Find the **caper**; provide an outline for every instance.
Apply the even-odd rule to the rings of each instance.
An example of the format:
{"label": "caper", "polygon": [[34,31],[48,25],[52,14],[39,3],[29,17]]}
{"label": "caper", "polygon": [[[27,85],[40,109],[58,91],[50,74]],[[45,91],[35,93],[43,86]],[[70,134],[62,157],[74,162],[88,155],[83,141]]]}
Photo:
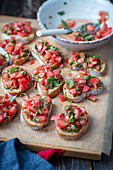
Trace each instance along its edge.
{"label": "caper", "polygon": [[24,52],[28,52],[26,53],[30,52],[29,49],[25,48],[24,51]]}
{"label": "caper", "polygon": [[26,57],[28,54],[29,53],[23,52],[21,53],[21,57]]}
{"label": "caper", "polygon": [[15,43],[17,41],[15,39],[11,39],[10,41],[11,43]]}

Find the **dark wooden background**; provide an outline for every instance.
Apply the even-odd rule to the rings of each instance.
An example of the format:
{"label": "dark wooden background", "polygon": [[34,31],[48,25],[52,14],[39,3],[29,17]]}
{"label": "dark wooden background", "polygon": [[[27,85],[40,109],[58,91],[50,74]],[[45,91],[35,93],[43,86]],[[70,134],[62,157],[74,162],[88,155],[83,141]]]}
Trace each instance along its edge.
{"label": "dark wooden background", "polygon": [[[52,157],[52,159],[50,161],[56,169],[57,170],[93,170],[113,170],[113,148],[109,157],[104,154],[102,154],[102,157],[100,161],[92,161],[83,159],[79,159],[75,158],[61,156],[58,158]],[[45,0],[0,0],[0,15],[17,16],[31,18],[36,18],[36,13],[39,7]],[[110,1],[113,2],[113,0]],[[94,2],[93,0],[92,3]]]}

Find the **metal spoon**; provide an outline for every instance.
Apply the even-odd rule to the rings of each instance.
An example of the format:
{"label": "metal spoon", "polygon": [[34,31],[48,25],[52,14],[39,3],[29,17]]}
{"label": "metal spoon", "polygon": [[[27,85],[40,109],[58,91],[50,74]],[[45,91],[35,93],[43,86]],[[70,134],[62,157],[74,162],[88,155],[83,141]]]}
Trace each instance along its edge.
{"label": "metal spoon", "polygon": [[[55,29],[41,30],[37,31],[36,34],[38,37],[48,36],[53,35],[60,35],[65,34],[63,35],[69,34],[73,32],[80,32],[78,33],[82,34],[86,33],[88,35],[92,35],[93,34],[98,30],[99,30],[100,27],[99,24],[95,23],[97,24],[93,23],[85,23],[87,24],[80,25],[77,29],[73,29],[68,27],[66,27],[62,29]],[[87,30],[87,25],[93,25],[94,26],[94,30],[92,31]]]}

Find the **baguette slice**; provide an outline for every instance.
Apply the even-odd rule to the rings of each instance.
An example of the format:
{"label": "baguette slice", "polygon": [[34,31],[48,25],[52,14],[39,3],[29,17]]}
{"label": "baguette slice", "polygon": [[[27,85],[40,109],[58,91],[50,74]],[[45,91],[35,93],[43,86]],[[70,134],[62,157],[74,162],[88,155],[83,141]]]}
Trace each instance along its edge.
{"label": "baguette slice", "polygon": [[[103,60],[99,58],[98,59],[100,63],[101,64],[97,66],[98,68],[98,66],[101,68],[98,70],[97,71],[96,66],[98,64],[94,64],[95,65],[91,67],[93,68],[91,68],[87,66],[86,69],[84,66],[83,68],[83,64],[84,64],[88,63],[86,62],[88,57],[85,53],[83,53],[73,52],[71,57],[68,62],[69,66],[70,66],[70,68],[76,71],[83,70],[87,71],[87,73],[88,73],[95,76],[103,76],[105,73],[105,69],[106,65],[104,61],[105,60]],[[75,60],[73,60],[73,55],[76,54],[75,57],[79,57],[77,56],[81,55],[85,56],[86,55],[86,57],[84,61],[85,62],[81,61],[82,63],[82,66],[81,67],[78,67],[79,64],[81,64],[76,61],[78,63],[74,64],[71,62]],[[97,57],[99,56],[94,56],[93,54],[92,58]],[[79,59],[81,60],[81,58]],[[91,62],[93,63],[93,61]],[[91,63],[90,64],[91,66]]]}
{"label": "baguette slice", "polygon": [[[23,64],[29,59],[30,55],[30,51],[26,53],[27,55],[23,57],[17,58],[16,59],[16,55],[9,54],[8,53],[6,49],[2,47],[0,47],[0,52],[3,56],[5,54],[9,59],[10,64],[22,65]],[[10,43],[10,41],[14,40],[15,41],[17,42],[12,43],[16,46],[17,46],[18,43],[18,47],[16,47],[17,48],[28,49],[29,50],[25,45],[24,47],[22,42],[21,44],[20,42],[15,40],[16,39],[11,39],[10,38],[9,42],[6,40],[3,40],[3,42],[6,41],[8,45],[8,43]],[[24,52],[25,54],[24,50],[23,52],[20,53],[20,51],[18,55],[17,53],[17,55],[22,56],[20,55]],[[14,47],[14,51],[15,49]]]}
{"label": "baguette slice", "polygon": [[[31,27],[31,32],[27,34],[29,35],[24,36],[21,36],[13,34],[13,33],[9,35],[6,33],[4,33],[4,29],[5,25],[1,30],[1,34],[4,40],[5,39],[11,39],[11,37],[15,37],[16,40],[20,41],[24,44],[27,44],[32,41],[35,35],[35,33],[33,29]],[[19,24],[21,23],[18,22],[14,22],[16,23],[9,23],[9,25],[12,24],[20,23]],[[21,22],[21,21],[20,20],[20,22]],[[24,21],[24,23],[25,23],[25,22]],[[7,23],[7,25],[8,25],[8,24]],[[16,27],[17,29],[17,26]],[[20,27],[20,26],[19,25],[19,27]]]}
{"label": "baguette slice", "polygon": [[[27,80],[28,84],[25,89],[21,89],[17,88],[14,89],[10,88],[11,89],[6,89],[5,80],[6,79],[2,78],[2,86],[5,92],[14,96],[15,95],[19,96],[20,94],[21,93],[27,90],[30,86],[30,81],[28,82]],[[3,69],[2,74],[5,72],[7,72],[7,70],[13,67],[17,67],[22,68],[23,71],[27,72],[25,68],[22,67],[17,65],[12,65],[10,66],[9,66]],[[29,77],[29,81],[30,79],[30,77],[28,73],[27,74]],[[1,74],[1,76],[2,76],[2,75]]]}
{"label": "baguette slice", "polygon": [[[22,107],[21,114],[21,121],[32,128],[32,129],[36,130],[44,128],[48,123],[48,121],[49,121],[52,108],[52,101],[49,97],[49,103],[48,103],[44,106],[48,106],[47,107],[49,111],[49,112],[46,116],[46,121],[38,122],[30,120],[26,115],[23,108]],[[35,98],[35,97],[36,96],[32,97]],[[45,97],[44,95],[43,97]],[[46,97],[48,97],[47,95]],[[41,96],[42,98],[42,95]]]}
{"label": "baguette slice", "polygon": [[[76,140],[80,138],[80,137],[86,133],[89,123],[88,118],[88,113],[86,112],[84,107],[80,107],[73,104],[70,105],[66,105],[65,108],[67,107],[71,108],[69,107],[73,108],[73,112],[72,109],[70,114],[68,114],[68,112],[70,109],[67,110],[67,109],[64,110],[65,114],[63,113],[57,113],[57,114],[52,116],[51,120],[55,120],[56,129],[57,133],[61,136],[60,137],[66,140]],[[71,129],[70,131],[67,129]],[[75,115],[76,119],[74,117]],[[81,111],[82,108],[82,113]],[[78,112],[78,116],[77,114]],[[73,119],[72,117],[73,115]],[[83,119],[80,119],[81,118]]]}
{"label": "baguette slice", "polygon": [[[64,82],[64,80],[60,73],[60,70],[58,69],[56,69],[52,71],[51,70],[48,64],[44,65],[38,67],[32,71],[32,76],[37,82],[36,81],[37,85],[37,88],[40,95],[46,95],[52,98],[58,95],[62,90]],[[53,75],[53,77],[59,76],[61,77],[56,80],[61,79],[61,82],[58,84],[60,84],[59,86],[55,86],[52,88],[45,88],[47,87],[41,84],[41,83],[46,77],[47,79],[47,83],[48,81],[48,80],[51,76],[52,73]],[[48,72],[50,72],[50,76],[48,76]],[[54,72],[56,72],[57,70],[58,72],[54,74]],[[40,75],[42,75],[42,77],[39,78]],[[44,74],[44,78],[43,75],[43,73]],[[58,75],[55,75],[56,74]]]}
{"label": "baguette slice", "polygon": [[[78,102],[82,101],[83,100],[91,94],[96,95],[101,94],[104,88],[103,89],[103,85],[101,86],[100,84],[96,89],[95,87],[91,87],[89,91],[85,92],[82,92],[79,96],[79,94],[74,96],[74,95],[70,93],[68,87],[67,89],[67,84],[64,84],[63,89],[64,96],[69,100],[75,103]],[[77,78],[79,75],[75,75],[75,76],[71,78],[68,82],[73,79]],[[80,71],[82,71],[81,69]]]}
{"label": "baguette slice", "polygon": [[[34,44],[31,48],[31,53],[33,57],[39,61],[41,65],[44,64],[48,63],[50,67],[51,66],[54,68],[58,68],[59,66],[62,62],[62,57],[63,57],[60,53],[59,49],[57,48],[56,48],[46,40],[41,40],[43,41],[38,41],[37,43],[42,44],[42,42],[43,42],[47,45],[52,47],[53,49],[57,49],[55,50],[51,50],[49,46],[49,50],[47,46],[47,49],[45,45],[42,45],[44,46],[39,50],[41,51],[37,51],[36,48],[36,44]],[[51,63],[49,62],[51,59],[52,57],[53,61]],[[43,58],[46,56],[47,58],[47,60]],[[54,59],[55,55],[57,59]],[[42,53],[41,49],[44,51]],[[51,56],[51,58],[47,57],[50,56]],[[43,48],[45,48],[45,50],[42,49]],[[55,61],[56,60],[58,61]]]}
{"label": "baguette slice", "polygon": [[[12,121],[15,116],[16,116],[18,108],[18,105],[16,99],[14,99],[13,104],[12,103],[11,108],[9,109],[6,105],[5,108],[7,107],[9,113],[10,110],[11,109],[12,109],[13,106],[16,108],[14,109],[13,110],[14,112],[15,113],[10,116],[5,117],[1,122],[0,120],[0,126],[3,126],[7,124]],[[5,95],[0,97],[4,98],[2,97],[7,96],[7,98],[12,96],[8,96],[6,93]],[[1,114],[0,117],[2,116]],[[6,114],[5,112],[4,114]],[[15,95],[15,97],[16,97],[16,96]],[[10,104],[9,103],[9,105],[10,105]],[[7,114],[8,114],[8,113],[7,112]]]}
{"label": "baguette slice", "polygon": [[0,60],[2,60],[3,61],[4,59],[4,62],[2,64],[1,61],[0,62],[1,63],[0,68],[0,74],[4,68],[8,66],[9,59],[5,56],[7,55],[4,55],[0,54]]}

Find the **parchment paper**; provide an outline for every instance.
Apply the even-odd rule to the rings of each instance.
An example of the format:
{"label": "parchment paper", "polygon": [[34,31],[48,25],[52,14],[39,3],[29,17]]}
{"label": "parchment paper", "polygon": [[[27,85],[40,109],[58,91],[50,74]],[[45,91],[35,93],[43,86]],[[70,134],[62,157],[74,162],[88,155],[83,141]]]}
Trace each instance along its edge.
{"label": "parchment paper", "polygon": [[[9,139],[16,137],[17,137],[21,140],[27,142],[43,144],[48,144],[54,146],[66,147],[73,148],[77,148],[85,150],[98,152],[102,152],[108,155],[110,154],[112,137],[111,139],[112,133],[112,120],[113,86],[113,51],[113,37],[112,40],[111,40],[104,45],[88,52],[89,54],[93,54],[97,55],[103,59],[106,63],[107,65],[106,70],[106,74],[105,76],[101,78],[105,86],[104,90],[102,94],[98,95],[98,100],[94,103],[88,100],[84,100],[84,101],[79,103],[80,106],[85,106],[87,111],[89,115],[89,127],[86,134],[79,139],[80,140],[72,141],[67,141],[60,138],[58,134],[55,133],[55,127],[54,122],[50,120],[48,125],[43,129],[38,131],[33,130],[29,127],[23,126],[21,122],[20,121],[20,114],[22,99],[21,97],[18,97],[17,100],[19,104],[18,114],[17,115],[13,121],[7,125],[3,127],[0,127],[0,139],[4,138]],[[70,104],[66,101],[61,103],[59,99],[60,98],[56,97],[52,100],[53,102],[53,107],[51,115],[56,113],[61,112],[61,110],[64,106],[65,105]],[[10,17],[9,18],[1,16],[0,19],[0,28],[5,24],[9,22],[18,21],[16,20],[21,20],[23,19]],[[29,61],[23,65],[27,69],[31,76],[32,69],[38,66],[39,64],[37,60],[33,65],[29,65]],[[70,57],[71,51],[68,50],[60,46],[48,38],[53,44],[61,49],[64,53],[65,57]],[[30,97],[37,93],[37,90],[35,90],[32,83],[30,88],[26,91]],[[66,68],[63,68],[62,74],[64,78],[69,79],[69,77],[67,77],[67,72],[70,71],[70,70],[66,64]],[[31,20],[34,28],[37,29],[39,28],[38,24],[36,20]],[[4,94],[4,91],[1,86],[1,78],[0,80],[0,94]],[[73,71],[72,71],[72,76],[78,73]],[[34,41],[40,39],[36,37]],[[31,46],[32,42],[29,46]],[[29,20],[31,19],[26,19]]]}

